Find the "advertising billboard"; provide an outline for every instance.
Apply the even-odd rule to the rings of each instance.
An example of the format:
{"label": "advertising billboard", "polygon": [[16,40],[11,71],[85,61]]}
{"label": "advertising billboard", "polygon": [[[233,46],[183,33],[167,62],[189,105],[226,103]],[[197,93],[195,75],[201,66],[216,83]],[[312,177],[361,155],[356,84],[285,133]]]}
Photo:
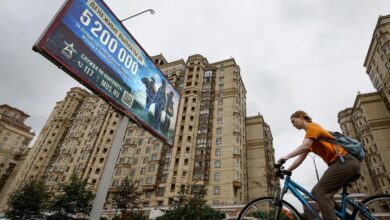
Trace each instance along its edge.
{"label": "advertising billboard", "polygon": [[156,66],[147,54],[102,0],[68,0],[63,6],[46,30],[38,40],[33,49],[46,57],[74,78],[127,115],[141,124],[152,133],[171,145],[173,141],[180,95]]}

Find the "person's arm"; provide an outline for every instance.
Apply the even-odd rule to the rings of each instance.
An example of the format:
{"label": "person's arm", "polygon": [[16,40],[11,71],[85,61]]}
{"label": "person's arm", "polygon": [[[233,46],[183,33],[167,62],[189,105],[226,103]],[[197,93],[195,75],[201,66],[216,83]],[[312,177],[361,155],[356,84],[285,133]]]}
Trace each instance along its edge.
{"label": "person's arm", "polygon": [[310,151],[305,151],[307,152],[303,153],[300,155],[298,157],[291,165],[287,170],[292,172],[295,169],[304,161],[307,156],[309,152]]}
{"label": "person's arm", "polygon": [[[279,164],[282,160],[286,161],[289,159],[302,154],[306,154],[303,158],[299,158],[296,160],[301,159],[303,160],[301,161],[298,165],[306,158],[307,154],[309,151],[309,149],[313,142],[313,140],[309,138],[305,138],[302,144],[293,151],[291,152],[285,156],[281,157],[278,161]],[[296,168],[295,166],[294,170]],[[298,163],[298,161],[296,162]]]}

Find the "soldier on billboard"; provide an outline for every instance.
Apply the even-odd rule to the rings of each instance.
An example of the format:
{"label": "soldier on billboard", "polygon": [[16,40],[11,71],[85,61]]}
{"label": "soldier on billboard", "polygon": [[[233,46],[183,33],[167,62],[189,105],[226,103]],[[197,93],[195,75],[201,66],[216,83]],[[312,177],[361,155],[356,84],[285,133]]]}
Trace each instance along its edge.
{"label": "soldier on billboard", "polygon": [[146,99],[146,103],[145,110],[147,114],[151,105],[154,101],[154,99],[156,94],[156,90],[155,81],[154,77],[148,78],[145,77],[141,79],[141,80],[144,84],[146,88],[146,94],[147,94]]}
{"label": "soldier on billboard", "polygon": [[156,129],[159,129],[161,120],[162,112],[164,109],[165,111],[166,101],[166,83],[163,79],[162,82],[162,84],[157,91],[154,101],[155,105],[154,119],[154,123],[153,124]]}
{"label": "soldier on billboard", "polygon": [[173,91],[169,91],[171,92],[167,94],[167,100],[165,112],[166,112],[165,118],[162,131],[168,132],[170,126],[171,118],[173,117],[174,111],[174,107],[173,98],[174,94]]}

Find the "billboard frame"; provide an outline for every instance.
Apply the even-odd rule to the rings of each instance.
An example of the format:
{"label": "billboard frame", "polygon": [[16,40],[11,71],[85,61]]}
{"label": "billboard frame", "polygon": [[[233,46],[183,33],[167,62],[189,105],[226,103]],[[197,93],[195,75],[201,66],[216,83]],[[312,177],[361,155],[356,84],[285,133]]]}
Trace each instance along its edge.
{"label": "billboard frame", "polygon": [[172,84],[167,77],[153,61],[149,55],[128,30],[103,0],[97,0],[102,3],[118,22],[123,29],[132,39],[144,54],[146,58],[150,59],[152,64],[160,73],[167,83],[177,92],[178,98],[177,110],[175,124],[172,133],[172,143],[169,143],[167,138],[160,134],[156,128],[156,130],[151,126],[142,121],[143,120],[129,111],[112,98],[103,92],[93,83],[76,71],[73,71],[71,67],[59,58],[48,49],[44,45],[56,29],[59,24],[61,23],[67,12],[75,0],[66,0],[36,42],[32,49],[45,57],[63,71],[80,83],[89,89],[96,95],[121,112],[156,137],[160,139],[163,143],[172,147],[176,138],[176,130],[181,102],[181,95]]}

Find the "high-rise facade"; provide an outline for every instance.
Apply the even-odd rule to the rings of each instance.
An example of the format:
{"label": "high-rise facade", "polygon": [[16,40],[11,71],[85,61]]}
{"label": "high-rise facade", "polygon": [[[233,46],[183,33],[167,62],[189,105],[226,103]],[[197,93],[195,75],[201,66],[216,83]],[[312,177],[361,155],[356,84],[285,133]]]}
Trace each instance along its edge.
{"label": "high-rise facade", "polygon": [[378,92],[365,94],[358,94],[352,108],[347,108],[339,113],[339,123],[343,132],[344,133],[361,141],[365,146],[367,150],[367,156],[362,164],[362,177],[353,186],[353,192],[362,192],[370,195],[381,193],[389,194],[390,190],[390,162],[388,159],[390,156],[390,63],[390,49],[389,44],[390,40],[389,36],[390,32],[390,15],[385,16],[380,16],[374,31],[364,64],[367,74]]}
{"label": "high-rise facade", "polygon": [[[275,184],[271,167],[274,161],[274,152],[271,131],[262,116],[246,117],[246,91],[240,73],[240,69],[233,59],[210,63],[201,55],[190,56],[187,61],[181,60],[168,62],[161,54],[152,58],[173,85],[177,88],[181,95],[173,147],[167,146],[133,121],[128,125],[112,178],[109,193],[115,190],[126,176],[138,182],[138,190],[143,192],[142,198],[146,207],[166,206],[172,203],[180,188],[189,184],[207,190],[206,199],[210,205],[225,205],[244,204],[254,197],[270,194]],[[51,187],[60,182],[67,182],[73,173],[86,180],[96,189],[99,183],[119,120],[118,114],[102,100],[81,89],[72,88],[63,101],[58,102],[27,158],[28,162],[16,178],[21,182],[27,179],[42,178]],[[105,205],[107,211],[112,210],[110,195]]]}
{"label": "high-rise facade", "polygon": [[376,25],[370,45],[367,54],[364,64],[364,67],[366,67],[366,72],[370,78],[374,86],[381,95],[388,110],[390,111],[390,48],[389,44],[390,40],[389,36],[390,32],[390,14],[385,16],[380,16]]}
{"label": "high-rise facade", "polygon": [[5,104],[0,106],[0,198],[4,197],[6,192],[11,185],[15,178],[15,176],[25,158],[25,156],[28,151],[28,146],[33,138],[35,134],[31,132],[31,127],[25,126],[25,120],[30,116],[18,109]]}
{"label": "high-rise facade", "polygon": [[390,156],[390,112],[387,110],[380,93],[369,93],[367,94],[359,94],[356,99],[354,106],[339,113],[339,122],[344,133],[361,141],[367,149],[367,155],[362,165],[362,177],[354,184],[353,189],[356,192],[361,192],[369,195],[378,194],[389,194],[390,190],[390,184],[389,180],[390,174],[390,162],[388,159]]}

